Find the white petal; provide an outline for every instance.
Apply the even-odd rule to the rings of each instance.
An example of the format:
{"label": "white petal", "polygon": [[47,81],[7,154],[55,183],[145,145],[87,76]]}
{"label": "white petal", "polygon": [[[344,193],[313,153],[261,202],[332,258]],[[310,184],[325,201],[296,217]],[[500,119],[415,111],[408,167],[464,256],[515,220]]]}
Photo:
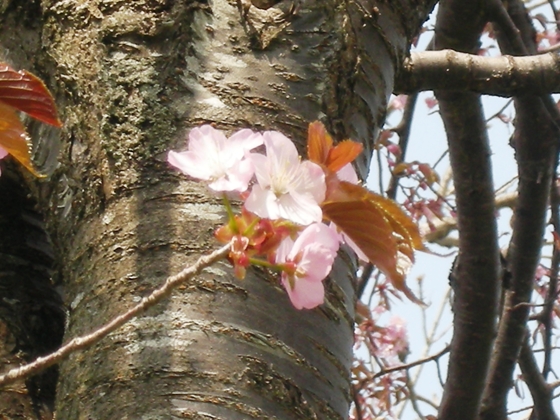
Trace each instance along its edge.
{"label": "white petal", "polygon": [[291,194],[280,197],[279,202],[279,206],[282,210],[281,212],[286,215],[284,217],[297,223],[304,225],[308,225],[315,222],[322,222],[322,210],[315,200],[314,197],[309,194],[300,194],[293,191]]}
{"label": "white petal", "polygon": [[262,134],[254,132],[249,129],[242,129],[233,134],[229,139],[228,142],[232,147],[241,149],[244,151],[249,151],[263,144],[263,138]]}
{"label": "white petal", "polygon": [[299,156],[296,147],[292,141],[281,133],[274,131],[268,131],[263,134],[264,143],[266,147],[267,155],[273,166],[272,170],[283,170],[284,168],[299,164]]}
{"label": "white petal", "polygon": [[198,179],[204,180],[208,180],[212,178],[214,174],[214,169],[209,165],[195,153],[187,151],[179,153],[172,151],[170,151],[168,155],[168,162],[180,170],[185,174]]}
{"label": "white petal", "polygon": [[248,156],[250,156],[251,162],[253,163],[258,184],[264,188],[269,188],[270,184],[269,165],[267,157],[261,154],[252,153]]}
{"label": "white petal", "polygon": [[273,195],[270,191],[262,189],[259,184],[254,185],[248,198],[246,199],[245,204],[246,209],[262,218],[270,218],[268,209],[267,204],[269,201],[269,195]]}
{"label": "white petal", "polygon": [[302,170],[305,174],[306,183],[305,187],[306,191],[309,191],[313,196],[317,204],[321,204],[325,200],[326,188],[325,175],[323,169],[318,165],[309,161],[305,161],[301,163]]}

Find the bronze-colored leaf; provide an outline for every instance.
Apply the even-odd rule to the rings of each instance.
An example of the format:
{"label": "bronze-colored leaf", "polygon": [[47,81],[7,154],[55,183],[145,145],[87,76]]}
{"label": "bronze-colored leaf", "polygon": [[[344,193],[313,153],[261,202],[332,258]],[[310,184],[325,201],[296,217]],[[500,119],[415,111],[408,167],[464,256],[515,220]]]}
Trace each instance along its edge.
{"label": "bronze-colored leaf", "polygon": [[0,64],[0,101],[18,110],[26,113],[32,117],[45,123],[58,127],[62,125],[57,116],[56,107],[53,99],[50,93],[42,81],[32,74],[26,71],[16,71],[5,64]]}
{"label": "bronze-colored leaf", "polygon": [[326,166],[328,156],[333,144],[332,138],[328,133],[322,123],[316,121],[309,124],[308,131],[308,138],[307,149],[308,159],[316,163]]}
{"label": "bronze-colored leaf", "polygon": [[326,165],[331,171],[336,172],[349,163],[355,160],[358,155],[363,151],[363,147],[360,143],[349,140],[344,140],[331,149],[328,156]]}
{"label": "bronze-colored leaf", "polygon": [[424,249],[423,241],[417,226],[409,216],[402,210],[398,204],[391,200],[369,191],[367,191],[367,199],[371,201],[378,206],[382,208],[392,225],[395,233],[402,235],[405,239],[411,243],[414,249]]}
{"label": "bronze-colored leaf", "polygon": [[392,233],[391,226],[381,211],[369,202],[362,200],[338,202],[335,201],[322,203],[323,214],[347,235],[351,238],[370,260],[373,263],[381,269],[390,267],[396,265],[397,243]]}
{"label": "bronze-colored leaf", "polygon": [[342,181],[337,181],[334,175],[327,178],[327,197],[322,206],[324,216],[336,224],[364,253],[375,266],[386,275],[396,289],[402,291],[408,298],[417,303],[422,303],[414,295],[405,282],[406,274],[414,258],[414,248],[419,249],[423,247],[422,241],[416,225],[412,221],[400,208],[397,204],[367,190],[361,186]]}
{"label": "bronze-colored leaf", "polygon": [[308,138],[307,151],[309,160],[313,162],[321,165],[327,168],[332,172],[336,172],[346,165],[354,160],[363,150],[363,146],[359,143],[349,140],[344,140],[333,147],[333,140],[326,130],[322,123],[316,121],[309,124],[308,133]]}
{"label": "bronze-colored leaf", "polygon": [[10,106],[0,102],[0,146],[5,150],[37,177],[43,177],[35,169],[32,164],[29,149],[29,139],[25,129],[14,109]]}

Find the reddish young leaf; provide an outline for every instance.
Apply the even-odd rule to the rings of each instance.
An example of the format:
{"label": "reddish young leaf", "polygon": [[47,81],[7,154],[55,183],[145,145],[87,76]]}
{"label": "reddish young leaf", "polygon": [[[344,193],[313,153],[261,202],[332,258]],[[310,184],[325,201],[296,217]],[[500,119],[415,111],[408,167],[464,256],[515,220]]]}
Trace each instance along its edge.
{"label": "reddish young leaf", "polygon": [[401,291],[411,300],[417,303],[422,303],[414,295],[405,283],[406,273],[414,258],[413,251],[424,247],[417,227],[396,203],[375,194],[358,185],[336,180],[336,176],[327,176],[327,197],[322,206],[324,216],[333,222],[360,248],[373,264],[387,276],[395,288]]}
{"label": "reddish young leaf", "polygon": [[397,243],[395,239],[390,225],[384,215],[383,212],[366,200],[354,200],[350,201],[337,201],[325,202],[322,204],[323,214],[355,242],[371,261],[381,269],[381,267],[388,268],[396,265]]}
{"label": "reddish young leaf", "polygon": [[318,121],[316,121],[309,124],[308,131],[308,138],[307,149],[308,159],[319,164],[326,165],[330,149],[333,147],[333,141],[331,136],[327,132],[323,124]]}
{"label": "reddish young leaf", "polygon": [[50,93],[42,81],[32,74],[26,71],[16,71],[5,64],[0,64],[0,101],[18,110],[26,113],[32,117],[45,123],[58,127],[62,125],[57,116],[56,107],[53,99]]}
{"label": "reddish young leaf", "polygon": [[14,109],[10,106],[0,102],[0,146],[4,149],[31,172],[36,176],[43,177],[34,168],[31,161],[31,157],[29,151],[28,136],[24,127]]}
{"label": "reddish young leaf", "polygon": [[415,249],[423,249],[424,245],[417,226],[407,214],[393,201],[368,191],[367,191],[367,199],[372,201],[376,205],[383,209],[394,230],[394,232],[400,235]]}
{"label": "reddish young leaf", "polygon": [[344,140],[336,145],[334,148],[331,148],[326,165],[331,171],[336,172],[349,163],[355,160],[358,155],[363,151],[363,146],[359,143],[349,140]]}
{"label": "reddish young leaf", "polygon": [[349,140],[344,140],[333,147],[333,140],[326,130],[322,123],[316,121],[309,124],[307,150],[309,160],[324,166],[333,172],[336,172],[346,165],[354,160],[363,150],[363,146],[359,143]]}

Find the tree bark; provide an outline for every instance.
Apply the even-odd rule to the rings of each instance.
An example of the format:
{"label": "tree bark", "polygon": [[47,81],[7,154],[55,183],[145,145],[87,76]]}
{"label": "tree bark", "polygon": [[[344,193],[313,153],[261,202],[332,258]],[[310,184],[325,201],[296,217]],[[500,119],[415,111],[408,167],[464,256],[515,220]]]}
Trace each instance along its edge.
{"label": "tree bark", "polygon": [[[65,125],[61,135],[60,164],[47,181],[26,184],[38,201],[54,244],[70,315],[66,339],[91,331],[140,299],[165,279],[216,246],[211,232],[225,220],[219,199],[208,194],[204,186],[175,173],[166,163],[167,150],[185,148],[188,129],[206,122],[229,132],[244,127],[279,130],[295,139],[302,151],[308,121],[324,118],[337,139],[350,137],[363,143],[367,151],[358,168],[365,176],[374,140],[382,123],[396,68],[403,62],[410,42],[434,1],[404,1],[381,2],[303,1],[295,8],[286,0],[269,9],[238,10],[237,1],[138,1],[130,2],[47,0],[40,4],[41,57],[38,63],[57,98]],[[355,262],[352,256],[341,255],[328,281],[326,303],[314,311],[295,311],[274,274],[252,269],[243,282],[234,279],[225,261],[186,285],[167,302],[154,308],[96,345],[61,364],[56,419],[187,418],[225,418],[346,419],[350,402],[349,371],[352,355]],[[40,154],[56,143],[56,135],[50,133],[38,148]]]}

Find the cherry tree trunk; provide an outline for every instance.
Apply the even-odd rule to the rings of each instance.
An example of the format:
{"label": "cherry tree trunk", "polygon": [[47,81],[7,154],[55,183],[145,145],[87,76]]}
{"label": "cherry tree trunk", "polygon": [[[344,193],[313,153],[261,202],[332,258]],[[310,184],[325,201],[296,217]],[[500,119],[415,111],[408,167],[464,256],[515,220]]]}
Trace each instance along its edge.
{"label": "cherry tree trunk", "polygon": [[[298,144],[303,156],[307,123],[322,119],[337,139],[350,137],[363,143],[366,151],[357,168],[364,177],[392,87],[395,71],[404,58],[410,42],[434,1],[348,2],[337,0],[282,1],[266,10],[233,0],[195,1],[163,0],[47,0],[0,3],[4,24],[11,28],[0,37],[8,61],[37,72],[54,92],[65,125],[61,132],[32,126],[38,166],[50,175],[39,182],[26,176],[20,184],[36,202],[53,245],[57,278],[62,283],[68,316],[65,340],[87,333],[140,300],[163,281],[217,246],[211,233],[226,219],[219,198],[209,195],[206,187],[177,173],[166,162],[167,151],[185,149],[188,129],[206,123],[228,132],[244,128],[281,130]],[[326,303],[313,311],[295,311],[274,273],[251,269],[245,281],[235,280],[226,261],[216,265],[175,292],[169,300],[155,307],[89,349],[75,354],[61,364],[56,403],[56,419],[157,419],[164,418],[223,419],[271,418],[286,419],[346,419],[351,401],[350,370],[352,358],[355,259],[342,251],[327,285]],[[59,148],[58,164],[52,159]]]}

